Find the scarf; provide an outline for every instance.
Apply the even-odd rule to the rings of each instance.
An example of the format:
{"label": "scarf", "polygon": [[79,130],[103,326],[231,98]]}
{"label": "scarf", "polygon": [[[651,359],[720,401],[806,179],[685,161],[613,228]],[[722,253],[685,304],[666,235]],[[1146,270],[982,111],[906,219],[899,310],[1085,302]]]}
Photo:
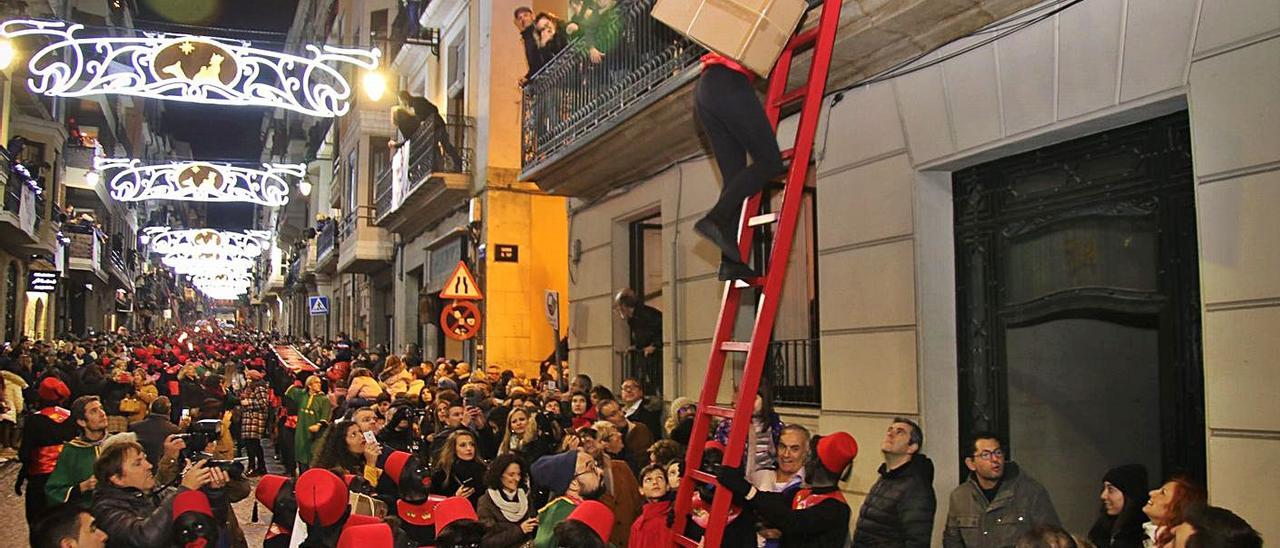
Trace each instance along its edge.
{"label": "scarf", "polygon": [[518,489],[509,497],[506,490],[488,489],[487,491],[489,496],[494,503],[500,510],[507,521],[513,523],[518,523],[526,516],[528,508],[528,502],[525,490]]}

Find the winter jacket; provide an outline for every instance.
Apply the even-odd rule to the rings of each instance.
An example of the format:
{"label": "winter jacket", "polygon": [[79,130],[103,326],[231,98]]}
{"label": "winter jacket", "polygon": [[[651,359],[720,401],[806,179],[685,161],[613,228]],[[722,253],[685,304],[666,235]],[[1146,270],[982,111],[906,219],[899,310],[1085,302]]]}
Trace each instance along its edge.
{"label": "winter jacket", "polygon": [[133,488],[121,488],[114,485],[99,485],[94,491],[91,511],[96,521],[96,526],[108,535],[107,547],[168,546],[172,541],[172,500],[178,491],[171,490],[163,495],[148,494]]}
{"label": "winter jacket", "polygon": [[915,454],[903,465],[890,471],[883,463],[878,470],[880,477],[870,489],[860,510],[853,540],[853,547],[928,547],[930,543],[936,500],[932,485],[934,470],[931,460],[923,455]]}
{"label": "winter jacket", "polygon": [[518,520],[514,522],[508,520],[493,500],[493,495],[486,490],[480,497],[476,510],[479,521],[486,531],[479,548],[515,548],[533,539],[533,533],[526,534],[522,531],[520,525],[524,521],[537,515],[537,509],[530,500],[525,514]]}
{"label": "winter jacket", "polygon": [[1046,489],[1030,476],[1022,474],[1016,463],[1008,462],[1005,466],[1004,476],[992,501],[988,502],[973,475],[950,494],[950,504],[943,539],[943,548],[978,547],[1000,547],[1013,546],[1021,535],[1036,525],[1047,524],[1061,527],[1061,523]]}
{"label": "winter jacket", "polygon": [[0,371],[0,373],[3,377],[4,392],[3,399],[6,405],[6,409],[0,416],[0,420],[5,420],[15,423],[24,410],[24,390],[28,387],[28,383],[20,376],[10,371]]}

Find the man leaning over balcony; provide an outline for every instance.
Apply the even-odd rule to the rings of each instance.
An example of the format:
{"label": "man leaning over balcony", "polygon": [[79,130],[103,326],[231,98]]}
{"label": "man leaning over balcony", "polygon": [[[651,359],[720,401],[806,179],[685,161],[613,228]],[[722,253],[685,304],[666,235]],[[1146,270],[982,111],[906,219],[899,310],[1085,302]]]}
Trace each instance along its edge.
{"label": "man leaning over balcony", "polygon": [[[391,110],[392,121],[405,139],[397,143],[393,139],[387,143],[392,150],[398,148],[416,136],[424,125],[427,129],[421,132],[426,138],[423,144],[433,149],[434,167],[433,171],[452,171],[461,172],[464,168],[462,158],[448,136],[445,123],[436,106],[423,96],[411,95],[407,90],[401,90],[398,95],[399,104]],[[439,160],[439,152],[442,149],[452,163],[446,169]]]}

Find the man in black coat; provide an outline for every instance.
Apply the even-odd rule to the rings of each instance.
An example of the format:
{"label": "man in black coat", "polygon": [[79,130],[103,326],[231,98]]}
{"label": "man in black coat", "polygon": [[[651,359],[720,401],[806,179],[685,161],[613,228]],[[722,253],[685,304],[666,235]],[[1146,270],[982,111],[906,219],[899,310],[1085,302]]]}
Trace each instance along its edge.
{"label": "man in black coat", "polygon": [[634,370],[644,388],[650,393],[657,394],[661,392],[660,375],[662,367],[663,332],[662,313],[655,308],[646,304],[631,288],[625,288],[616,293],[614,306],[621,319],[627,322],[630,333],[631,348],[629,349],[635,366]]}
{"label": "man in black coat", "polygon": [[923,443],[923,433],[918,424],[909,419],[898,417],[893,419],[882,442],[881,450],[885,461],[878,469],[880,477],[870,489],[860,510],[853,540],[853,547],[929,547],[936,505],[936,499],[932,484],[934,469],[931,460],[919,452]]}
{"label": "man in black coat", "polygon": [[143,446],[148,460],[152,466],[157,466],[164,450],[164,441],[170,435],[180,433],[181,429],[169,419],[171,403],[167,396],[160,396],[151,403],[148,416],[139,422],[129,425],[128,431],[136,433],[139,444]]}

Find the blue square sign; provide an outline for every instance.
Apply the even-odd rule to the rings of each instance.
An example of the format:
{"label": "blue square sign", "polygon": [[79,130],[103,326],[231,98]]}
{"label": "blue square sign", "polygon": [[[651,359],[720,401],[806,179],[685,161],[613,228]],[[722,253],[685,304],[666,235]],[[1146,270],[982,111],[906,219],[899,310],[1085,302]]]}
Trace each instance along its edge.
{"label": "blue square sign", "polygon": [[327,315],[329,312],[329,298],[324,296],[312,296],[308,298],[308,306],[310,315],[314,316]]}

